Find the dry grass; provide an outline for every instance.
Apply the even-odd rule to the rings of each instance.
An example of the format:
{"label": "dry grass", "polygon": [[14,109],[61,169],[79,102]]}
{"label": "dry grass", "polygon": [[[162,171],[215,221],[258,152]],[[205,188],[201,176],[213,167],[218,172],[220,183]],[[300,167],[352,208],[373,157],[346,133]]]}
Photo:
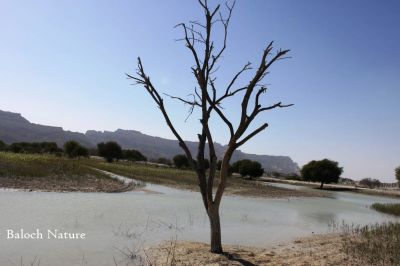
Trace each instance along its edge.
{"label": "dry grass", "polygon": [[390,222],[388,223],[378,224],[361,227],[357,227],[347,226],[344,230],[345,237],[343,243],[343,250],[347,255],[360,263],[359,265],[385,265],[389,266],[394,265],[400,265],[400,224]]}

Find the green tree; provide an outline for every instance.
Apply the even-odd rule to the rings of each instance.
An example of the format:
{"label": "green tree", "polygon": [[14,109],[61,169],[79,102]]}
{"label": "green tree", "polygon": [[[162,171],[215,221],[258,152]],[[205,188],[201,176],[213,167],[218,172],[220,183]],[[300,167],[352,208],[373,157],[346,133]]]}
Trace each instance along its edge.
{"label": "green tree", "polygon": [[104,143],[98,143],[97,145],[98,151],[98,155],[104,158],[110,163],[121,158],[122,156],[122,150],[121,146],[118,143],[111,141]]}
{"label": "green tree", "polygon": [[243,160],[241,160],[234,162],[231,166],[231,171],[234,173],[239,173],[240,166]]}
{"label": "green tree", "polygon": [[176,167],[180,169],[187,168],[189,168],[190,165],[188,160],[186,156],[182,154],[180,154],[173,157],[173,162],[175,166]]}
{"label": "green tree", "polygon": [[69,158],[84,157],[88,157],[89,154],[88,149],[80,145],[78,142],[74,141],[66,141],[68,142],[64,143],[64,152]]}
{"label": "green tree", "polygon": [[250,178],[256,178],[261,177],[264,173],[264,169],[263,169],[261,164],[260,163],[256,161],[252,161],[251,167],[249,173],[248,171],[248,176],[249,174]]}
{"label": "green tree", "polygon": [[400,166],[395,169],[395,173],[396,179],[397,179],[399,184],[400,184]]}
{"label": "green tree", "polygon": [[80,145],[77,149],[76,152],[76,157],[88,157],[89,155],[89,150],[87,148]]}
{"label": "green tree", "polygon": [[262,176],[264,172],[264,170],[259,162],[246,159],[241,160],[237,161],[236,162],[232,164],[230,172],[238,173],[243,177],[248,176],[251,178],[256,178]]}
{"label": "green tree", "polygon": [[324,159],[318,161],[314,160],[303,166],[301,170],[301,174],[302,178],[306,181],[321,182],[320,188],[323,189],[323,184],[328,183],[337,183],[343,171],[343,168],[338,166],[338,162],[332,161],[328,159]]}
{"label": "green tree", "polygon": [[7,149],[7,145],[2,141],[0,139],[0,151],[5,151]]}

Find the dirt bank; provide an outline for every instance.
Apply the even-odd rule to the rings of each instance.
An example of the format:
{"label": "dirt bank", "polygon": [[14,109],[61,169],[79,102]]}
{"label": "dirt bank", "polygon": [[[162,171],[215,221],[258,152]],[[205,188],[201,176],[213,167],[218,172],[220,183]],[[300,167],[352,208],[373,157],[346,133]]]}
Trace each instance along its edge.
{"label": "dirt bank", "polygon": [[148,262],[153,263],[152,265],[246,265],[286,265],[290,266],[311,265],[360,265],[355,262],[350,260],[341,249],[341,243],[344,239],[339,235],[317,235],[310,237],[299,239],[289,243],[283,244],[268,248],[259,248],[238,246],[224,245],[225,254],[221,255],[209,253],[209,244],[194,242],[166,242],[156,247],[151,248],[146,252]]}
{"label": "dirt bank", "polygon": [[125,184],[117,180],[110,178],[98,177],[90,175],[86,175],[78,178],[66,178],[62,177],[44,178],[20,177],[0,177],[0,187],[3,188],[20,189],[28,191],[43,191],[66,192],[80,191],[81,192],[120,192],[132,190],[134,186]]}

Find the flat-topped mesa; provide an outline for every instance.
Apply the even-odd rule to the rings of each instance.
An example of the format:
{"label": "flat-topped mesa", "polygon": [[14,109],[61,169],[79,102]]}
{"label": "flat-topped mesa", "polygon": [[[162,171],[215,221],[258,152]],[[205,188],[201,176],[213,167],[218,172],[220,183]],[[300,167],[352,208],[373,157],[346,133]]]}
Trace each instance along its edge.
{"label": "flat-topped mesa", "polygon": [[[118,129],[115,131],[104,131],[88,130],[85,134],[77,132],[66,131],[59,127],[46,126],[38,124],[31,123],[20,114],[9,112],[0,111],[0,140],[9,144],[13,142],[32,142],[51,141],[55,142],[61,147],[67,141],[74,140],[87,147],[92,148],[96,147],[97,143],[110,141],[114,141],[119,143],[123,149],[133,149],[138,150],[148,158],[158,158],[162,157],[170,159],[176,155],[182,153],[177,141],[149,135],[140,132],[136,130],[130,130]],[[245,159],[255,160],[260,162],[266,172],[277,172],[287,174],[294,173],[298,173],[299,169],[296,163],[288,156],[277,156],[249,154],[236,150],[232,158],[233,162],[238,160]],[[227,146],[215,143],[216,154],[218,158],[222,158]],[[189,141],[186,143],[191,151],[196,151],[198,146],[197,142]]]}

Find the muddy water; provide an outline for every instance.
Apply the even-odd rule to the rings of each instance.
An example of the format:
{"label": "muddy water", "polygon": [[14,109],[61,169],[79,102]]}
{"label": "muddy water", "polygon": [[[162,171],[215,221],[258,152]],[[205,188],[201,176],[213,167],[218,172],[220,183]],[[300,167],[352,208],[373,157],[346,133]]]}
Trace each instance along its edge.
{"label": "muddy water", "polygon": [[[41,265],[114,265],[114,257],[118,265],[127,265],[126,255],[143,247],[152,245],[164,240],[175,238],[179,240],[208,241],[209,234],[208,221],[198,193],[173,189],[149,184],[146,188],[160,193],[131,192],[114,194],[100,193],[54,193],[44,192],[0,191],[0,265],[22,265],[29,265],[36,260]],[[273,245],[301,236],[327,232],[332,221],[362,224],[380,222],[395,219],[390,216],[381,214],[368,207],[374,202],[400,202],[395,199],[342,192],[332,193],[330,198],[308,198],[268,199],[237,197],[224,197],[221,208],[223,243],[259,246]],[[7,230],[20,231],[31,232],[38,230],[43,234],[43,239],[7,239]],[[47,230],[56,230],[60,232],[85,233],[85,239],[47,239]],[[298,189],[303,187],[283,186]]]}

